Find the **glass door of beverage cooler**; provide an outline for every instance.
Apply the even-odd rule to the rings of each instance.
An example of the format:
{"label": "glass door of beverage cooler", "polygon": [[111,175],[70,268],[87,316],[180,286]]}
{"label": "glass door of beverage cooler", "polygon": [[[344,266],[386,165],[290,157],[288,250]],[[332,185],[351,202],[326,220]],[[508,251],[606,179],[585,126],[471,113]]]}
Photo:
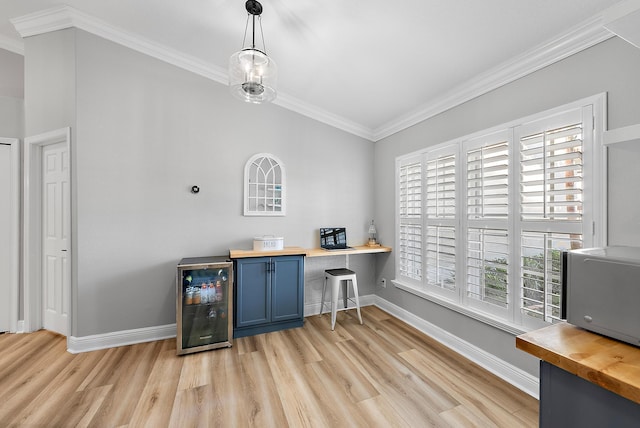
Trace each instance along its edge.
{"label": "glass door of beverage cooler", "polygon": [[178,266],[177,275],[177,351],[178,355],[206,350],[232,346],[233,319],[232,315],[233,281],[233,264],[225,257],[184,258]]}

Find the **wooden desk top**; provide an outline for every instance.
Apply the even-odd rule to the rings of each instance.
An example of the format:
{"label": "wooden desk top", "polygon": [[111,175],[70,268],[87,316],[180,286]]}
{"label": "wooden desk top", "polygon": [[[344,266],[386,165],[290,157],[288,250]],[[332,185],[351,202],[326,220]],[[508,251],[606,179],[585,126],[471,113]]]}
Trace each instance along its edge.
{"label": "wooden desk top", "polygon": [[319,248],[309,249],[307,251],[307,256],[310,257],[335,256],[345,255],[360,254],[385,253],[393,251],[390,247],[378,246],[373,246],[363,245],[361,246],[353,246],[352,248],[344,250],[334,250],[330,251]]}
{"label": "wooden desk top", "polygon": [[229,250],[229,257],[233,259],[239,258],[277,256],[290,255],[304,255],[308,257],[335,256],[358,254],[387,253],[393,250],[389,247],[380,246],[374,247],[366,245],[355,246],[350,249],[344,250],[328,251],[320,248],[306,249],[299,247],[286,247],[282,250],[266,251],[242,250]]}
{"label": "wooden desk top", "polygon": [[640,348],[590,332],[567,323],[559,323],[516,337],[516,347],[560,368],[630,400],[640,404]]}
{"label": "wooden desk top", "polygon": [[238,258],[259,257],[277,256],[292,255],[306,255],[307,251],[306,249],[299,247],[286,247],[281,250],[266,251],[244,250],[229,250],[230,258],[234,259]]}

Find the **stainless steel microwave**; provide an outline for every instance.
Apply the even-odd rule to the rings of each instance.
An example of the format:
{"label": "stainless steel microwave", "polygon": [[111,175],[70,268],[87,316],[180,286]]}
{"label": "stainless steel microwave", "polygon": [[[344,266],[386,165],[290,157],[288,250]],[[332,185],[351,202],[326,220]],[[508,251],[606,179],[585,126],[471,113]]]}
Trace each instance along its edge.
{"label": "stainless steel microwave", "polygon": [[597,333],[638,346],[640,346],[640,247],[613,246],[609,247],[573,250],[566,253],[564,262],[566,294],[565,298],[567,321],[572,324]]}

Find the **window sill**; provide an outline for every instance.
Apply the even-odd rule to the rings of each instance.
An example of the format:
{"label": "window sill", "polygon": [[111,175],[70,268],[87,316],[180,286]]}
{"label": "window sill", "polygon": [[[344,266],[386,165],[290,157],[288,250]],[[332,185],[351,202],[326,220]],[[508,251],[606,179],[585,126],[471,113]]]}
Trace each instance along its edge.
{"label": "window sill", "polygon": [[515,335],[519,335],[531,331],[525,327],[513,324],[486,313],[464,306],[418,288],[414,286],[394,279],[391,281],[395,287],[444,307],[501,330]]}

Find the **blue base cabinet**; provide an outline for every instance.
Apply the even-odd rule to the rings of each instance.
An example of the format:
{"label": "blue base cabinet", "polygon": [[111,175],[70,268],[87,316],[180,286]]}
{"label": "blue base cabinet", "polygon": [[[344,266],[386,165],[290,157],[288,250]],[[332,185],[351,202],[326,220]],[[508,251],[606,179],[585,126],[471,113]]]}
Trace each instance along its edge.
{"label": "blue base cabinet", "polygon": [[539,424],[540,428],[563,428],[567,427],[596,428],[602,427],[633,428],[640,426],[640,404],[627,399],[545,361],[540,361],[540,405]]}
{"label": "blue base cabinet", "polygon": [[304,256],[292,256],[260,257],[241,258],[235,260],[236,283],[235,292],[235,300],[234,337],[242,337],[285,329],[303,326],[304,300]]}

